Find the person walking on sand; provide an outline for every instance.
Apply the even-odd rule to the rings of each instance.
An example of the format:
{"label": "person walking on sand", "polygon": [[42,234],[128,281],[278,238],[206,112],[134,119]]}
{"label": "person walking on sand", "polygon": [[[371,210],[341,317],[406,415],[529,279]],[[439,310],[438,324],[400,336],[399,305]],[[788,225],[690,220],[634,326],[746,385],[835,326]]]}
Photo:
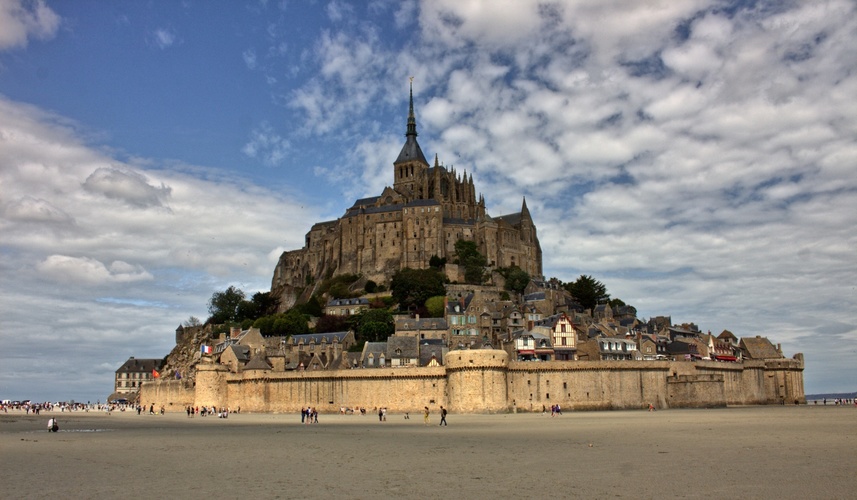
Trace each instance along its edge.
{"label": "person walking on sand", "polygon": [[424,408],[424,425],[428,425],[429,423],[429,418],[430,412],[429,414],[429,409],[426,405]]}
{"label": "person walking on sand", "polygon": [[441,413],[441,418],[439,426],[447,426],[446,416],[447,414],[447,409],[446,409],[442,406],[440,407]]}

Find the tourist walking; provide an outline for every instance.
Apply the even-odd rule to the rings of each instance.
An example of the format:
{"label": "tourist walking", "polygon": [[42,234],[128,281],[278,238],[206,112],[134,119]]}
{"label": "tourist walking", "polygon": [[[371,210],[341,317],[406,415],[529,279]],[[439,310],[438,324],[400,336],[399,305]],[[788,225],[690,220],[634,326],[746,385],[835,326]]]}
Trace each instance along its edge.
{"label": "tourist walking", "polygon": [[429,409],[426,405],[424,408],[424,425],[428,425],[429,423]]}
{"label": "tourist walking", "polygon": [[442,406],[441,405],[440,410],[441,418],[439,426],[447,426],[446,415],[447,417],[447,410]]}

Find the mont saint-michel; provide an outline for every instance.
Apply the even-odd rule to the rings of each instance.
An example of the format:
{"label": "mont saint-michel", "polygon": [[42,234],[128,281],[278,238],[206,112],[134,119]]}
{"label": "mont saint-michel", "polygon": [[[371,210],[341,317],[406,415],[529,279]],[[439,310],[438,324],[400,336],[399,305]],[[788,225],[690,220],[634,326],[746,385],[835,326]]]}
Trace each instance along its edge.
{"label": "mont saint-michel", "polygon": [[392,165],[393,186],[386,187],[380,195],[357,200],[338,220],[315,223],[306,236],[306,245],[301,249],[283,253],[275,270],[271,287],[272,295],[280,300],[281,307],[292,306],[300,289],[311,295],[307,283],[319,283],[324,277],[352,273],[379,282],[389,282],[395,272],[401,268],[428,269],[432,257],[443,259],[455,255],[455,242],[462,240],[475,242],[490,266],[495,268],[518,267],[534,277],[542,276],[542,255],[535,226],[524,199],[520,212],[494,217],[487,215],[485,198],[477,194],[472,175],[442,166],[436,154],[432,166],[427,160],[418,142],[412,88],[411,90],[405,143]]}
{"label": "mont saint-michel", "polygon": [[445,166],[436,154],[430,164],[419,145],[413,92],[411,88],[404,145],[392,164],[392,183],[377,196],[356,200],[339,219],[313,224],[301,249],[283,252],[273,272],[271,290],[248,299],[235,288],[212,295],[209,321],[185,323],[176,329],[176,347],[164,360],[130,358],[116,373],[114,398],[130,398],[140,404],[176,411],[199,407],[264,412],[293,412],[309,406],[323,413],[370,408],[417,413],[423,409],[478,413],[542,411],[546,408],[593,409],[712,407],[734,404],[805,404],[802,353],[787,358],[778,344],[763,335],[705,331],[693,323],[674,324],[668,315],[639,319],[634,307],[608,295],[605,285],[584,274],[571,284],[542,276],[542,253],[534,220],[522,196],[520,212],[493,217],[486,212],[486,198],[478,194],[471,175]]}

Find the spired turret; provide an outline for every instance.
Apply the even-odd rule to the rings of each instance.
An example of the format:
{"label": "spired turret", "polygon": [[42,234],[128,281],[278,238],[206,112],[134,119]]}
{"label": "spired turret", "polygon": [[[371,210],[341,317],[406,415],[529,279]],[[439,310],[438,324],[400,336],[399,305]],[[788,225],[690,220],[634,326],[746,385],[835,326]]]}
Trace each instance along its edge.
{"label": "spired turret", "polygon": [[416,180],[422,177],[429,165],[418,143],[413,100],[413,85],[411,80],[410,88],[409,112],[407,122],[406,141],[403,147],[394,163],[394,188],[401,193],[410,195],[416,192]]}

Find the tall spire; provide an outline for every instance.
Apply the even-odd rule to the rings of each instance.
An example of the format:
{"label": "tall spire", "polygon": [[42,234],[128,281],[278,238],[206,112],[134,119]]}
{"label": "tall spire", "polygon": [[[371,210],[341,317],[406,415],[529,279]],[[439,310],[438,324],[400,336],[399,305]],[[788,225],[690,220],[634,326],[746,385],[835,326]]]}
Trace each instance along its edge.
{"label": "tall spire", "polygon": [[415,137],[418,135],[416,129],[416,123],[414,110],[413,91],[413,77],[410,77],[410,96],[409,111],[407,123],[407,129],[406,136],[411,136]]}
{"label": "tall spire", "polygon": [[[422,152],[417,140],[416,122],[414,110],[413,89],[413,77],[410,77],[410,84],[409,109],[407,124],[406,141],[399,155],[394,163],[394,165],[415,161],[429,167],[429,164]],[[397,175],[396,179],[400,179]]]}

